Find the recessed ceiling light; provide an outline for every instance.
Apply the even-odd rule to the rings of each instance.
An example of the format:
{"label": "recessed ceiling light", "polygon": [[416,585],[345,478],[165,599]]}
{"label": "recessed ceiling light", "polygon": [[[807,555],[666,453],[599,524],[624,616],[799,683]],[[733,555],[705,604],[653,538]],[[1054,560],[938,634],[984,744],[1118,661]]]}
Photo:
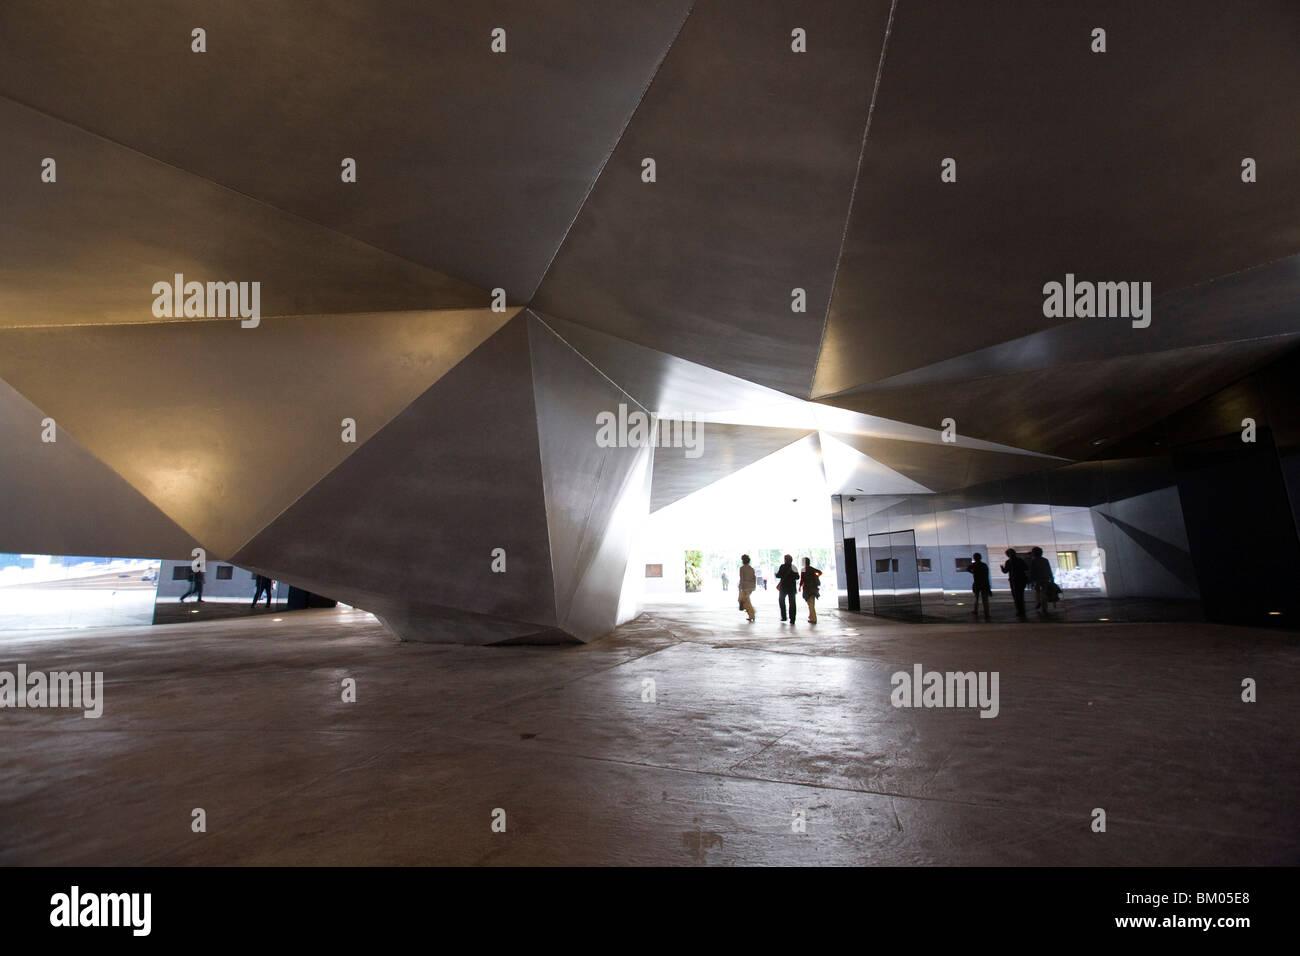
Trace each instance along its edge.
{"label": "recessed ceiling light", "polygon": [[274,622],[280,622],[284,619],[278,617],[273,619]]}
{"label": "recessed ceiling light", "polygon": [[1110,619],[1106,617],[1103,617],[1098,619],[1098,621],[1103,622],[1108,622]]}
{"label": "recessed ceiling light", "polygon": [[1269,616],[1280,616],[1282,612],[1276,611],[1272,611],[1268,612]]}

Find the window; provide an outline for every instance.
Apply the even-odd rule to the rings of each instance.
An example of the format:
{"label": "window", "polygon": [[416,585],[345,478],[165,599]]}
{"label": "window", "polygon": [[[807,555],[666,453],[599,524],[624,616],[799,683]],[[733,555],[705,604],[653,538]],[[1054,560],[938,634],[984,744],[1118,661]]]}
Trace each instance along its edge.
{"label": "window", "polygon": [[957,571],[962,572],[967,571],[971,563],[970,558],[955,558],[955,567]]}
{"label": "window", "polygon": [[663,564],[646,564],[645,577],[648,578],[663,578]]}
{"label": "window", "polygon": [[917,558],[917,569],[919,573],[929,573],[932,571],[931,560],[930,558]]}
{"label": "window", "polygon": [[899,569],[898,559],[882,558],[884,559],[876,559],[875,564],[875,569],[876,573],[889,573],[891,570],[896,573]]}
{"label": "window", "polygon": [[1078,551],[1057,551],[1057,562],[1059,570],[1063,572],[1071,571],[1078,567]]}
{"label": "window", "polygon": [[231,580],[233,576],[233,566],[221,565],[217,569],[217,574],[216,576],[218,580]]}
{"label": "window", "polygon": [[174,567],[172,570],[172,580],[177,581],[188,580],[191,569],[189,565],[182,564]]}

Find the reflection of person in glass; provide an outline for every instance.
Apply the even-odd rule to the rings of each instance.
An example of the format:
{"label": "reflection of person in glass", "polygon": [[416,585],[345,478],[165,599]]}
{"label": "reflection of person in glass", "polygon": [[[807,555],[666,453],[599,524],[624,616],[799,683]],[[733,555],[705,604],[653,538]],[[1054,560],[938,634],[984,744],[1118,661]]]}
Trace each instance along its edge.
{"label": "reflection of person in glass", "polygon": [[809,623],[817,624],[815,602],[819,595],[819,579],[822,573],[820,570],[812,567],[809,558],[805,557],[803,561],[803,569],[800,574],[799,579],[800,589],[809,609]]}
{"label": "reflection of person in glass", "polygon": [[1009,577],[1009,583],[1016,609],[1016,617],[1022,621],[1026,618],[1024,590],[1028,581],[1028,569],[1025,563],[1014,549],[1008,548],[1005,553],[1007,561],[1001,565],[1001,571]]}
{"label": "reflection of person in glass", "polygon": [[1031,551],[1031,559],[1029,563],[1029,577],[1034,586],[1036,598],[1036,609],[1041,615],[1046,615],[1048,611],[1047,603],[1055,603],[1055,590],[1054,577],[1050,562],[1044,557],[1043,550],[1039,547],[1033,547]]}
{"label": "reflection of person in glass", "polygon": [[255,574],[254,577],[256,588],[255,596],[251,606],[255,608],[264,591],[266,596],[266,604],[269,609],[271,605],[272,591],[274,583],[273,579],[260,574]]}
{"label": "reflection of person in glass", "polygon": [[[972,587],[974,608],[974,616],[978,622],[980,603],[982,598],[985,622],[991,621],[989,610],[989,603],[991,592],[990,575],[989,566],[983,562],[981,553],[974,553],[968,566],[965,570],[973,575],[973,583]],[[1020,596],[1023,603],[1023,589]]]}
{"label": "reflection of person in glass", "polygon": [[190,585],[189,589],[179,598],[182,604],[186,598],[192,594],[197,594],[196,603],[204,603],[202,597],[205,575],[205,571],[196,571],[191,568],[188,574]]}

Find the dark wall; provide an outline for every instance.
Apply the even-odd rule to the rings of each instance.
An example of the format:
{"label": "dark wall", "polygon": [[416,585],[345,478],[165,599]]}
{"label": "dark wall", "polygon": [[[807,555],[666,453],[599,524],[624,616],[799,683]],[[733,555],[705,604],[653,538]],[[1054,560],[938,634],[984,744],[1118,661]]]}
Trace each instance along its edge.
{"label": "dark wall", "polygon": [[[1300,508],[1300,404],[1295,383],[1300,377],[1300,353],[1293,353],[1127,439],[1114,453],[1167,460],[1172,466],[1179,493],[1190,550],[1207,618],[1224,623],[1290,627],[1300,626],[1300,591],[1294,580],[1300,572],[1300,533],[1296,524]],[[1254,442],[1242,440],[1247,418],[1254,421]]]}
{"label": "dark wall", "polygon": [[1300,604],[1294,578],[1300,571],[1300,546],[1283,473],[1270,432],[1261,430],[1255,443],[1247,444],[1235,435],[1180,447],[1175,457],[1185,522],[1207,619],[1228,623],[1265,624],[1300,622]]}
{"label": "dark wall", "polygon": [[296,587],[291,586],[288,594],[287,605],[287,610],[297,610],[311,608],[332,608],[338,605],[336,601]]}

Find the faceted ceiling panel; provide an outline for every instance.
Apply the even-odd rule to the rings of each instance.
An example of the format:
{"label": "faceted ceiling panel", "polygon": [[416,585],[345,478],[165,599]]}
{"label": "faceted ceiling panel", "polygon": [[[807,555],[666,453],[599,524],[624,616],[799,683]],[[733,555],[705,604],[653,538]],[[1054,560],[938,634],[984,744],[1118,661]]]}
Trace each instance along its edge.
{"label": "faceted ceiling panel", "polygon": [[58,429],[47,431],[46,414],[0,380],[0,487],[0,548],[8,553],[25,553],[104,556],[142,556],[188,560],[195,540],[120,477],[86,450],[69,434]]}
{"label": "faceted ceiling panel", "polygon": [[[258,281],[261,316],[411,309],[487,307],[489,293],[379,250],[54,119],[0,98],[0,327],[154,321],[155,282],[173,283],[177,272],[190,282]],[[55,182],[42,182],[42,160],[53,159]]]}
{"label": "faceted ceiling panel", "polygon": [[[257,328],[243,329],[236,320],[0,330],[0,375],[218,557],[229,555],[501,326],[510,315],[483,310],[264,319]],[[343,442],[344,418],[355,420],[357,444]]]}
{"label": "faceted ceiling panel", "polygon": [[[0,93],[168,163],[397,255],[488,289],[504,287],[512,302],[528,300],[689,8],[689,0],[606,0],[599,5],[501,0],[489,4],[356,0],[309,4],[174,2],[126,4],[97,0],[5,0],[0,9]],[[342,159],[356,159],[356,183],[341,182]],[[192,53],[191,30],[206,30],[206,53]],[[506,52],[492,53],[493,29],[505,30]]]}
{"label": "faceted ceiling panel", "polygon": [[899,495],[928,493],[928,488],[873,459],[828,433],[818,435],[828,492],[834,494]]}
{"label": "faceted ceiling panel", "polygon": [[959,434],[996,441],[1048,455],[1082,459],[1105,453],[1107,445],[1224,386],[1297,345],[1300,335],[1126,356],[1096,361],[1065,363],[1051,367],[949,382],[899,386],[879,385],[836,396],[836,403],[859,411],[921,424],[952,416]]}
{"label": "faceted ceiling panel", "polygon": [[[1132,329],[1131,324],[1084,318],[1060,324],[1018,339],[975,350],[864,386],[863,392],[871,388],[925,385],[949,386],[953,383],[984,377],[1036,371],[1062,365],[1222,343],[1275,339],[1280,347],[1287,347],[1288,337],[1300,332],[1300,254],[1164,296],[1155,302],[1159,319],[1144,329]],[[838,405],[842,396],[853,396],[855,389],[821,399]]]}
{"label": "faceted ceiling panel", "polygon": [[[535,305],[542,311],[796,395],[808,397],[890,6],[887,0],[826,0],[796,3],[773,0],[723,0],[696,4],[572,228],[537,294]],[[806,30],[807,53],[792,52],[792,29]],[[791,311],[796,287],[806,294],[806,312]],[[655,162],[655,182],[642,181],[646,158]]]}
{"label": "faceted ceiling panel", "polygon": [[641,406],[657,414],[707,416],[734,410],[747,412],[760,424],[763,414],[784,414],[804,407],[804,403],[783,393],[655,349],[650,348],[540,312],[538,317]]}
{"label": "faceted ceiling panel", "polygon": [[1018,474],[1037,471],[1062,462],[1036,456],[983,451],[957,444],[912,442],[833,433],[831,437],[846,444],[895,472],[935,492],[948,491]]}
{"label": "faceted ceiling panel", "polygon": [[[655,511],[745,467],[811,434],[810,430],[694,422],[681,426],[670,420],[664,420],[665,426],[694,428],[698,432],[684,432],[682,447],[660,447],[655,449],[652,491],[650,510]],[[688,443],[696,443],[694,448],[688,447]]]}
{"label": "faceted ceiling panel", "polygon": [[[1294,118],[1300,91],[1300,6],[1280,0],[1239,8],[1216,2],[1047,4],[1026,1],[991,4],[940,0],[898,5],[858,182],[813,395],[834,394],[989,345],[1031,334],[1062,320],[1043,317],[1043,285],[1071,274],[1090,281],[1150,281],[1156,296],[1300,252],[1300,126]],[[1106,53],[1092,53],[1092,30],[1106,29]],[[941,161],[956,160],[956,182],[941,182]],[[1258,181],[1242,182],[1242,161],[1256,160]]]}

